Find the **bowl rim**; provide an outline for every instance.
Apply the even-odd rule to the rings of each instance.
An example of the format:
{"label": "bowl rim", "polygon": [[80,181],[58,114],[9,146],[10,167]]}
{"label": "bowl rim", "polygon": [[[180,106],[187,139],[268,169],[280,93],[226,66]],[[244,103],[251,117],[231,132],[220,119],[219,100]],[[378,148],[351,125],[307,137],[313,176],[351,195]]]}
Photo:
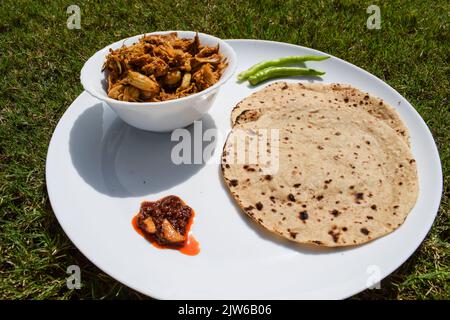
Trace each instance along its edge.
{"label": "bowl rim", "polygon": [[[217,37],[205,33],[186,30],[170,30],[166,31],[156,31],[132,36],[119,40],[104,47],[93,54],[84,64],[80,72],[80,81],[85,91],[94,97],[105,102],[115,104],[119,104],[123,106],[157,107],[172,104],[178,104],[178,102],[186,102],[205,95],[221,86],[233,76],[237,67],[237,56],[233,48],[225,41]],[[93,60],[99,55],[103,55],[110,51],[108,49],[121,43],[123,44],[131,39],[136,38],[136,40],[146,35],[161,34],[167,34],[172,32],[181,33],[198,33],[199,36],[203,36],[217,41],[219,45],[219,48],[223,46],[231,53],[226,57],[229,65],[227,67],[230,71],[227,76],[222,75],[218,82],[204,90],[184,97],[158,102],[130,102],[113,99],[105,95],[100,94],[88,86],[88,82],[85,80],[88,75],[88,70],[92,68]]]}

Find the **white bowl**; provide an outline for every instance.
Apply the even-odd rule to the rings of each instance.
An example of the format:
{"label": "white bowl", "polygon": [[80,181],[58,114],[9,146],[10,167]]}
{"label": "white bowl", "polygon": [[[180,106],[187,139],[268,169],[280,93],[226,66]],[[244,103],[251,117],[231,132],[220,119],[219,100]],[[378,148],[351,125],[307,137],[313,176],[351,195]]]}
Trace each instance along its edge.
{"label": "white bowl", "polygon": [[[110,48],[115,49],[119,48],[123,45],[129,46],[137,42],[143,35],[139,35],[124,39],[107,46],[94,54],[84,65],[81,71],[80,80],[85,90],[93,96],[104,102],[125,122],[135,127],[146,130],[158,132],[165,132],[184,127],[201,118],[211,107],[221,86],[232,76],[235,71],[237,63],[236,55],[232,47],[222,40],[213,36],[202,33],[198,33],[199,38],[201,45],[214,46],[219,44],[219,52],[227,59],[228,65],[218,82],[212,86],[200,92],[181,98],[160,102],[126,102],[113,99],[107,96],[107,81],[105,73],[101,71],[106,56],[109,52]],[[177,32],[179,37],[184,38],[192,38],[196,35],[194,31],[165,31],[163,32],[154,32],[148,34],[165,34],[171,32]]]}

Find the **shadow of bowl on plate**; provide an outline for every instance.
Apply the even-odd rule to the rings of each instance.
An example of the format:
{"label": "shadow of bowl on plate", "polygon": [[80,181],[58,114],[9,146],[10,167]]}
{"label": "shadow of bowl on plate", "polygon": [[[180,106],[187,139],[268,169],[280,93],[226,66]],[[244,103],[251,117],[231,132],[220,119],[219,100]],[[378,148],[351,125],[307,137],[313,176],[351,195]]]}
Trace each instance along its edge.
{"label": "shadow of bowl on plate", "polygon": [[321,255],[328,254],[343,253],[358,246],[336,247],[327,247],[315,245],[314,244],[298,243],[287,239],[275,233],[268,230],[255,221],[242,210],[230,193],[228,187],[223,180],[220,165],[219,168],[219,173],[221,180],[221,185],[238,213],[239,218],[261,239],[274,242],[278,245],[298,252],[303,254],[312,255]]}
{"label": "shadow of bowl on plate", "polygon": [[[155,133],[137,129],[120,120],[108,107],[98,103],[84,111],[74,123],[70,133],[69,151],[74,166],[83,180],[100,193],[113,197],[138,197],[160,192],[168,189],[188,179],[201,169],[212,155],[217,141],[207,142],[194,137],[194,124],[184,128],[185,136],[172,141],[172,133]],[[188,163],[175,164],[172,158],[173,147],[184,141],[191,145],[190,154],[181,154],[192,161]],[[195,130],[203,136],[205,131],[216,128],[214,121],[207,113],[196,125]],[[194,161],[194,151],[201,152],[201,161]],[[207,147],[210,152],[205,152]]]}

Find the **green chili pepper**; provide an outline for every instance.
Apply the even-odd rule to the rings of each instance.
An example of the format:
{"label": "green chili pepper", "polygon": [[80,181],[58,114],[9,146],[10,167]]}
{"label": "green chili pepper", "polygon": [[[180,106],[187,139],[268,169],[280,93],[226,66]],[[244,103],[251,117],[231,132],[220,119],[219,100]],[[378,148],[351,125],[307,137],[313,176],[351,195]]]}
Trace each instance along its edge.
{"label": "green chili pepper", "polygon": [[269,67],[264,69],[249,77],[248,80],[251,85],[255,85],[265,80],[278,77],[293,76],[304,76],[308,75],[313,76],[318,76],[323,75],[326,73],[313,69],[302,68],[296,67]]}
{"label": "green chili pepper", "polygon": [[240,81],[247,79],[258,72],[266,68],[271,67],[279,67],[288,64],[292,64],[299,63],[307,61],[320,61],[330,58],[327,56],[290,56],[286,57],[277,59],[264,61],[254,65],[250,68],[240,73],[236,78]]}

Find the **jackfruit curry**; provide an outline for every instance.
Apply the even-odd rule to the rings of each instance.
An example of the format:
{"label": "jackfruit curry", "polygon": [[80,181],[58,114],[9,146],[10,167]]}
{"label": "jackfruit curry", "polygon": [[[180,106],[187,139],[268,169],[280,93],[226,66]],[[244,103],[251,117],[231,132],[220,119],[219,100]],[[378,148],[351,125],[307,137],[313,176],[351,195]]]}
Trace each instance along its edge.
{"label": "jackfruit curry", "polygon": [[147,35],[140,38],[138,42],[130,46],[124,46],[115,50],[111,49],[102,68],[106,71],[108,87],[107,89],[109,97],[117,100],[133,102],[157,102],[184,97],[201,91],[215,84],[220,78],[227,65],[226,59],[219,53],[219,45],[211,47],[201,45],[197,34],[193,39],[179,38],[176,32],[162,35]]}

